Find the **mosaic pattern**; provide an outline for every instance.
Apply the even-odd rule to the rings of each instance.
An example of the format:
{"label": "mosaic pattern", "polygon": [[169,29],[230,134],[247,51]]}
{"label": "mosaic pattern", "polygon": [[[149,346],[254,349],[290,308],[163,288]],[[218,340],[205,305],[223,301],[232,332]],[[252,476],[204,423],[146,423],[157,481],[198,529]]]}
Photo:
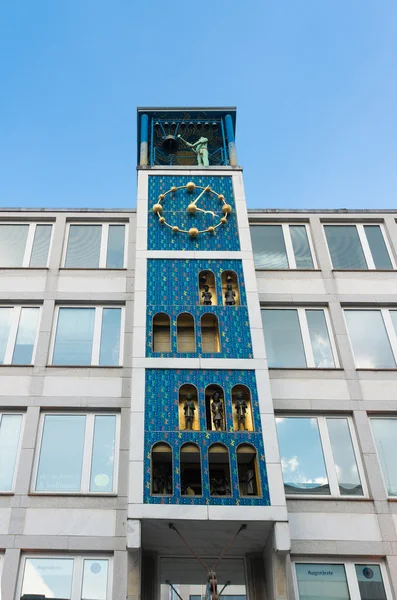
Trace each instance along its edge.
{"label": "mosaic pattern", "polygon": [[[147,282],[147,316],[146,357],[177,357],[192,358],[196,357],[217,358],[252,358],[252,346],[250,333],[248,311],[246,307],[246,295],[241,260],[187,260],[149,259],[148,263]],[[222,290],[221,273],[226,270],[232,270],[237,274],[240,294],[240,306],[199,306],[199,273],[204,270],[210,270],[214,273],[218,302],[221,302]],[[183,312],[188,312],[194,316],[196,331],[196,352],[188,353],[177,353],[177,316]],[[152,352],[152,324],[153,316],[158,313],[165,313],[169,315],[171,322],[171,352],[165,353]],[[202,353],[202,343],[200,323],[201,316],[207,313],[214,313],[218,319],[220,338],[220,352],[214,353]]]}
{"label": "mosaic pattern", "polygon": [[147,304],[152,306],[167,305],[191,306],[199,303],[198,278],[201,271],[208,270],[214,272],[218,304],[221,300],[222,288],[221,275],[223,271],[233,270],[237,275],[240,294],[240,304],[246,307],[246,294],[241,260],[216,260],[148,259],[147,264]]}
{"label": "mosaic pattern", "polygon": [[[200,370],[168,370],[148,369],[146,373],[145,436],[144,499],[146,503],[164,504],[261,505],[270,505],[266,466],[260,420],[255,375],[254,371]],[[169,443],[173,451],[173,496],[151,496],[150,468],[151,448],[154,444],[161,441]],[[232,497],[211,497],[208,464],[208,446],[216,442],[225,444],[229,449],[231,473]],[[262,496],[253,498],[240,497],[239,489],[236,450],[240,443],[251,443],[257,451]],[[180,467],[179,457],[181,445],[189,441],[198,444],[201,454],[203,496],[181,496]],[[195,385],[198,391],[198,399],[200,422],[200,431],[178,431],[178,389],[186,383]],[[255,432],[233,431],[231,392],[234,385],[245,384],[251,390],[253,419]],[[205,412],[205,387],[215,383],[222,387],[225,394],[225,413],[228,430],[223,432],[206,431]]]}
{"label": "mosaic pattern", "polygon": [[[232,180],[231,176],[204,176],[200,177],[190,176],[176,176],[149,176],[148,237],[148,250],[172,250],[239,251],[240,247],[233,191]],[[158,200],[158,196],[174,186],[185,186],[189,181],[193,181],[197,185],[204,186],[208,185],[219,194],[223,194],[227,203],[231,205],[233,210],[227,219],[227,223],[219,228],[212,234],[207,233],[201,234],[195,239],[186,234],[172,232],[170,228],[159,224],[157,215],[153,213],[152,206]],[[197,206],[203,209],[215,212],[218,216],[214,218],[211,214],[206,214],[199,212],[194,215],[188,214],[186,209],[189,203],[197,197],[198,193],[189,193],[185,188],[166,196],[163,213],[168,223],[187,230],[194,226],[201,230],[218,223],[221,212],[221,203],[212,195],[203,195]]]}

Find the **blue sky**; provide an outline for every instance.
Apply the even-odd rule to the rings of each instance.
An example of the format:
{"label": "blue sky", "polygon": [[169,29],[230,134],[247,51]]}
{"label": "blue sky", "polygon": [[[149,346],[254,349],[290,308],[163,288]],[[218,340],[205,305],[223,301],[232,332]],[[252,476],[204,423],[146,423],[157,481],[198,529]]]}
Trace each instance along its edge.
{"label": "blue sky", "polygon": [[2,0],[0,10],[0,206],[51,207],[135,207],[136,185],[136,106],[237,105],[237,146],[239,161],[244,168],[248,206],[264,208],[396,208],[397,168],[397,4],[395,0],[206,0],[199,2],[146,0],[142,3],[135,0]]}

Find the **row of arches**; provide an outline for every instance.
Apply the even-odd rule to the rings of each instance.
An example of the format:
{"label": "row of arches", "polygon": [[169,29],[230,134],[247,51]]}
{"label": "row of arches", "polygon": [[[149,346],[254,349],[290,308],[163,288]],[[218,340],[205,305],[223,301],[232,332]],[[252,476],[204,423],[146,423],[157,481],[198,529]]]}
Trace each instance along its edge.
{"label": "row of arches", "polygon": [[[225,306],[240,306],[240,293],[238,280],[238,276],[234,271],[226,270],[221,273],[221,281],[222,285],[221,294],[222,299],[219,303]],[[199,282],[199,305],[218,305],[218,297],[217,293],[215,276],[213,272],[209,270],[204,270],[199,273],[198,284]]]}
{"label": "row of arches", "polygon": [[[181,446],[179,454],[179,468],[181,496],[203,496],[203,486],[201,452],[197,444],[189,442]],[[232,496],[232,486],[229,449],[224,444],[216,443],[209,446],[208,451],[208,473],[210,493],[211,497],[224,496]],[[152,447],[151,456],[151,494],[158,496],[172,496],[174,492],[173,471],[173,455],[171,446],[165,442],[158,442]],[[244,497],[260,497],[261,490],[256,448],[250,444],[239,444],[236,450],[239,490],[239,496]]]}
{"label": "row of arches", "polygon": [[[195,318],[189,313],[185,312],[178,315],[176,322],[177,328],[177,353],[196,353],[196,335]],[[171,320],[168,314],[164,313],[158,313],[154,315],[152,323],[152,348],[153,352],[162,353],[167,353],[171,352]],[[202,353],[219,353],[221,350],[219,330],[219,324],[217,316],[212,313],[206,313],[201,316],[200,322],[202,349]]]}
{"label": "row of arches", "polygon": [[[224,391],[222,387],[216,384],[211,384],[206,387],[204,392],[205,404],[205,419],[207,431],[226,430],[234,429],[236,431],[254,431],[251,392],[247,386],[240,384],[233,386],[230,396],[232,412],[231,422],[229,422],[230,418],[230,412],[226,410],[226,404]],[[200,409],[198,399],[198,389],[192,384],[183,384],[178,391],[178,417],[180,430],[187,430],[200,431]]]}

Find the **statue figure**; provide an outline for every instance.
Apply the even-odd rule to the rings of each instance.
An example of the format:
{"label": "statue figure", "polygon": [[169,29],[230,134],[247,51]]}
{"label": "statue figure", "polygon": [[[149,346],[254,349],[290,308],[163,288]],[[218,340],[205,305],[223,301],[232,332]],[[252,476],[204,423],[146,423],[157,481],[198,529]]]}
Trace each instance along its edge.
{"label": "statue figure", "polygon": [[206,283],[204,286],[204,290],[201,295],[202,295],[204,305],[212,305],[212,299],[211,301],[212,295],[213,294],[209,291],[209,287]]}
{"label": "statue figure", "polygon": [[213,420],[214,425],[216,431],[224,430],[223,419],[223,404],[220,398],[220,394],[218,392],[214,392],[212,399],[211,409]]}
{"label": "statue figure", "polygon": [[231,495],[231,491],[230,480],[226,477],[219,476],[211,479],[210,486],[210,494],[213,496],[224,496]]}
{"label": "statue figure", "polygon": [[194,415],[196,408],[195,403],[193,399],[191,394],[187,394],[185,402],[183,407],[185,420],[185,429],[190,430],[192,430],[193,426]]}
{"label": "statue figure", "polygon": [[233,291],[233,286],[231,282],[228,282],[226,286],[225,299],[225,305],[235,305],[235,299],[236,293],[237,292]]}
{"label": "statue figure", "polygon": [[153,472],[152,479],[152,493],[158,495],[172,495],[172,475],[166,471],[163,464],[160,464],[159,467],[155,468]]}
{"label": "statue figure", "polygon": [[204,137],[200,137],[196,142],[192,144],[188,142],[180,135],[176,136],[187,146],[191,148],[195,152],[197,156],[197,164],[200,166],[209,166],[208,143],[208,138]]}
{"label": "statue figure", "polygon": [[248,406],[245,400],[243,392],[238,392],[236,400],[235,408],[237,415],[238,429],[246,430],[246,415]]}

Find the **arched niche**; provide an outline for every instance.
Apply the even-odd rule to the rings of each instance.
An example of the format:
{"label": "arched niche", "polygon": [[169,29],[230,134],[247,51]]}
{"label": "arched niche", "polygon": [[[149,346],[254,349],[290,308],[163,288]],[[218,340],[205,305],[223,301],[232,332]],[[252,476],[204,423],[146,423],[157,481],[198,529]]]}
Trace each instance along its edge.
{"label": "arched niche", "polygon": [[216,315],[212,313],[207,313],[202,315],[200,323],[201,327],[202,349],[202,353],[220,353],[220,343],[219,326],[218,319]]}
{"label": "arched niche", "polygon": [[208,305],[213,306],[217,305],[217,297],[216,290],[215,277],[213,272],[208,270],[204,270],[199,273],[199,305]]}
{"label": "arched niche", "polygon": [[151,456],[151,491],[152,495],[173,495],[173,479],[172,475],[173,471],[172,464],[172,450],[170,445],[164,442],[159,442],[152,447]]}
{"label": "arched niche", "polygon": [[186,443],[181,446],[180,453],[180,465],[181,487],[181,496],[202,496],[202,490],[201,456],[200,450],[197,444],[193,443]]}
{"label": "arched niche", "polygon": [[226,430],[226,416],[224,394],[222,387],[215,384],[210,384],[205,390],[206,420],[207,430],[209,431]]}
{"label": "arched niche", "polygon": [[224,444],[213,444],[209,447],[208,454],[208,462],[210,486],[210,496],[231,496],[231,485],[230,462],[229,450]]}
{"label": "arched niche", "polygon": [[252,406],[251,391],[246,385],[235,385],[232,389],[232,401],[233,421],[234,431],[254,431],[253,421]]}
{"label": "arched niche", "polygon": [[158,352],[162,353],[171,352],[171,341],[170,318],[166,313],[158,313],[153,317],[152,326],[152,342],[153,352]]}
{"label": "arched niche", "polygon": [[193,430],[197,431],[200,429],[199,424],[198,396],[197,389],[194,385],[188,384],[184,384],[179,389],[179,400],[178,404],[179,422],[179,430]]}
{"label": "arched niche", "polygon": [[177,318],[177,353],[193,353],[196,351],[195,334],[195,325],[193,316],[189,313],[180,313]]}
{"label": "arched niche", "polygon": [[258,466],[257,453],[256,449],[250,444],[240,444],[237,448],[236,454],[237,458],[239,485],[240,496],[245,496],[256,497],[260,495],[260,482]]}
{"label": "arched niche", "polygon": [[222,299],[223,305],[238,306],[240,305],[240,293],[239,288],[238,277],[235,271],[227,270],[222,272],[221,276],[222,284]]}

